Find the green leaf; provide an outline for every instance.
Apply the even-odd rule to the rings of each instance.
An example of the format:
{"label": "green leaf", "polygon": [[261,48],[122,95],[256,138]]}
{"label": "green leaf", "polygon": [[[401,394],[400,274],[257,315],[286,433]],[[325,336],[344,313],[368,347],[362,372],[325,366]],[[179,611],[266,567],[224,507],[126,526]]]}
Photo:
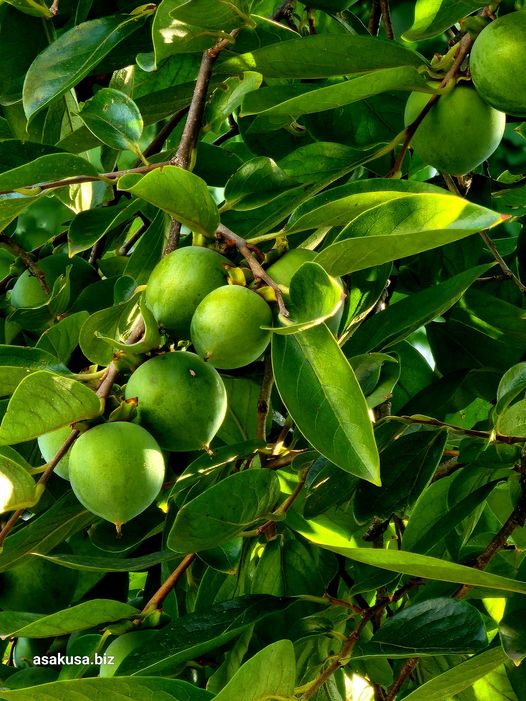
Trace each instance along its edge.
{"label": "green leaf", "polygon": [[75,380],[45,371],[37,371],[22,380],[13,394],[0,426],[0,445],[8,445],[26,441],[79,420],[93,418],[99,415],[103,408],[101,401],[92,390]]}
{"label": "green leaf", "polygon": [[252,469],[232,475],[211,487],[187,503],[179,510],[166,542],[168,547],[177,552],[194,552],[211,548],[237,535],[261,519],[267,518],[278,500],[280,492],[277,476],[271,471],[260,469]]}
{"label": "green leaf", "polygon": [[250,93],[243,102],[240,116],[259,115],[249,129],[254,131],[276,130],[305,114],[318,113],[369,98],[375,95],[395,90],[408,91],[417,90],[431,92],[424,76],[413,66],[404,66],[400,67],[380,69],[362,76],[333,85],[311,88],[307,93],[302,89],[302,94],[277,102],[272,99],[274,88],[265,88]]}
{"label": "green leaf", "polygon": [[426,183],[378,178],[353,182],[328,190],[307,200],[293,211],[285,230],[287,234],[293,233],[323,226],[345,226],[363,212],[376,206],[384,204],[390,200],[413,194],[428,193],[453,197],[440,188]]}
{"label": "green leaf", "polygon": [[224,193],[226,208],[244,211],[259,207],[271,201],[279,194],[297,186],[298,182],[287,175],[274,160],[266,157],[258,157],[246,161],[227,182]]}
{"label": "green leaf", "polygon": [[101,142],[114,149],[127,149],[140,154],[139,141],[142,135],[143,127],[143,120],[137,105],[128,95],[112,88],[102,88],[90,99],[84,105],[80,113],[81,118],[88,128]]}
{"label": "green leaf", "polygon": [[25,14],[45,19],[51,19],[53,16],[49,9],[42,0],[4,0],[8,3]]}
{"label": "green leaf", "polygon": [[319,34],[298,39],[276,43],[227,59],[217,66],[216,74],[236,74],[242,71],[250,70],[262,73],[265,78],[319,78],[360,73],[402,66],[421,66],[426,62],[421,56],[398,44],[371,37],[339,34],[337,42],[331,34]]}
{"label": "green leaf", "polygon": [[45,559],[62,566],[81,571],[102,572],[130,572],[143,571],[158,564],[175,558],[173,551],[162,551],[132,558],[94,556],[88,555],[41,555]]}
{"label": "green leaf", "polygon": [[[517,596],[512,596],[507,601],[504,615],[499,623],[499,634],[501,642],[507,657],[513,661],[515,665],[519,666],[526,657],[526,634],[522,623],[526,611],[526,607],[521,597]],[[523,566],[520,570],[524,570]]]}
{"label": "green leaf", "polygon": [[478,654],[426,682],[405,697],[403,701],[443,701],[469,688],[477,681],[502,664],[506,657],[504,652],[500,646],[497,646]]}
{"label": "green leaf", "polygon": [[152,11],[152,6],[143,5],[141,11],[131,15],[116,14],[84,22],[65,32],[40,54],[31,65],[26,75],[23,91],[23,101],[25,114],[30,121],[55,98],[63,94],[78,83],[115,47],[139,28]]}
{"label": "green leaf", "polygon": [[9,224],[20,214],[38,199],[42,197],[43,193],[36,196],[27,196],[17,193],[13,193],[9,194],[0,194],[0,229],[4,229]]}
{"label": "green leaf", "polygon": [[514,404],[503,412],[498,418],[496,426],[498,432],[510,436],[526,436],[526,400],[522,399]]}
{"label": "green leaf", "polygon": [[390,518],[394,512],[404,512],[408,506],[412,506],[427,486],[441,460],[447,439],[447,431],[443,430],[435,431],[421,430],[400,435],[384,449],[380,455],[382,486],[379,487],[363,482],[358,486],[355,502],[355,515],[357,520],[362,523],[375,516],[382,519]]}
{"label": "green leaf", "polygon": [[393,617],[388,619],[363,647],[362,653],[377,646],[386,656],[401,656],[408,657],[414,654],[423,655],[465,653],[473,653],[487,646],[487,637],[482,617],[475,607],[464,601],[458,601],[445,597],[430,599],[410,606],[396,613]]}
{"label": "green leaf", "polygon": [[216,204],[208,191],[206,184],[202,179],[192,173],[175,166],[166,166],[149,173],[142,177],[132,174],[123,176],[119,180],[118,188],[129,192],[160,208],[197,233],[201,233],[206,236],[213,237],[219,223],[219,216]]}
{"label": "green leaf", "polygon": [[341,232],[334,243],[319,254],[316,260],[334,275],[342,275],[426,251],[458,240],[501,223],[505,217],[498,213],[468,202],[459,197],[443,194],[423,194],[414,194],[388,201],[360,214]]}
{"label": "green leaf", "polygon": [[223,127],[225,121],[239,106],[244,96],[260,87],[262,80],[262,75],[256,72],[247,71],[238,76],[228,78],[213,91],[206,107],[204,132],[210,130],[216,132],[220,132]]}
{"label": "green leaf", "polygon": [[398,550],[385,550],[370,548],[358,548],[348,547],[342,537],[328,538],[324,536],[312,534],[305,529],[302,533],[306,538],[328,549],[352,560],[390,571],[412,576],[485,588],[503,592],[513,592],[526,594],[526,582],[520,581],[483,571],[478,570],[434,557]]}
{"label": "green leaf", "polygon": [[413,26],[403,33],[403,38],[408,41],[418,41],[441,34],[447,29],[469,14],[482,7],[484,3],[479,0],[417,0],[415,7],[415,16]]}
{"label": "green leaf", "polygon": [[4,192],[28,187],[49,181],[54,181],[76,176],[97,176],[97,170],[90,162],[80,156],[64,153],[56,153],[42,156],[30,162],[0,173],[0,191]]}
{"label": "green leaf", "polygon": [[208,692],[182,680],[153,677],[131,678],[125,677],[91,678],[63,680],[31,687],[4,691],[0,691],[0,698],[10,701],[33,701],[37,698],[41,701],[62,701],[73,697],[78,701],[97,701],[101,699],[131,699],[135,701],[150,701],[154,698],[176,701],[212,701],[213,695]]}
{"label": "green leaf", "polygon": [[114,352],[114,344],[108,342],[108,338],[125,342],[138,312],[138,298],[134,296],[129,300],[96,312],[90,315],[81,328],[79,339],[79,344],[83,353],[91,362],[105,366],[111,362]]}
{"label": "green leaf", "polygon": [[[135,616],[139,613],[137,609],[121,602],[105,599],[94,599],[49,615],[39,616],[31,621],[24,621],[28,614],[9,611],[0,611],[0,637],[18,637],[41,638],[51,637],[88,629],[100,626],[104,624]],[[33,618],[34,614],[29,614]]]}
{"label": "green leaf", "polygon": [[133,278],[138,285],[146,284],[153,269],[161,258],[164,245],[164,233],[166,216],[163,211],[158,211],[149,227],[146,230],[138,242],[134,247],[124,271],[126,275]]}
{"label": "green leaf", "polygon": [[406,298],[391,305],[385,310],[368,319],[358,328],[348,344],[353,355],[375,350],[382,350],[402,340],[418,328],[442,314],[455,304],[468,287],[480,276],[484,274],[491,266],[485,265],[470,269],[434,286],[413,294]]}
{"label": "green leaf", "polygon": [[[89,317],[89,312],[85,311],[80,311],[67,316],[56,324],[45,330],[42,335],[38,340],[35,348],[51,354],[57,359],[64,364],[68,363],[74,350],[78,345],[80,330],[82,326]],[[58,372],[57,366],[53,368],[49,367],[48,369]]]}
{"label": "green leaf", "polygon": [[209,605],[205,612],[189,613],[179,618],[159,631],[148,647],[137,650],[128,655],[119,667],[119,674],[145,675],[150,674],[169,674],[182,662],[199,657],[233,639],[245,628],[274,614],[278,614],[286,609],[293,601],[289,598],[282,598],[263,595],[255,595],[236,598]]}
{"label": "green leaf", "polygon": [[45,369],[57,373],[64,373],[69,374],[67,367],[60,362],[52,355],[43,349],[20,346],[8,345],[0,345],[0,396],[10,395],[24,378],[36,371]]}
{"label": "green leaf", "polygon": [[68,249],[70,257],[87,250],[111,231],[131,220],[144,204],[139,200],[133,200],[129,202],[125,202],[121,205],[90,209],[80,212],[72,219],[68,233]]}
{"label": "green leaf", "polygon": [[366,401],[352,369],[327,326],[323,324],[291,336],[272,335],[272,362],[277,389],[294,422],[312,446],[339,467],[374,484],[380,485],[379,458]]}
{"label": "green leaf", "polygon": [[194,0],[190,3],[185,0],[170,0],[171,7],[170,16],[184,23],[212,30],[227,31],[243,25],[248,22],[248,0]]}
{"label": "green leaf", "polygon": [[521,394],[526,390],[526,362],[522,362],[511,367],[502,377],[499,383],[497,394],[497,403],[495,409],[496,414],[500,414]]}
{"label": "green leaf", "polygon": [[294,692],[296,672],[296,665],[293,644],[288,640],[280,640],[264,648],[242,665],[232,678],[215,697],[215,701],[262,701],[274,697],[292,697]]}
{"label": "green leaf", "polygon": [[34,505],[38,498],[35,491],[35,481],[25,467],[3,455],[0,455],[0,513],[5,513]]}
{"label": "green leaf", "polygon": [[327,274],[321,266],[313,262],[307,262],[302,264],[292,277],[290,289],[290,300],[289,311],[291,315],[291,321],[280,315],[280,320],[285,326],[270,328],[275,334],[288,335],[297,333],[319,325],[334,316],[341,307],[344,299],[344,293],[338,282]]}

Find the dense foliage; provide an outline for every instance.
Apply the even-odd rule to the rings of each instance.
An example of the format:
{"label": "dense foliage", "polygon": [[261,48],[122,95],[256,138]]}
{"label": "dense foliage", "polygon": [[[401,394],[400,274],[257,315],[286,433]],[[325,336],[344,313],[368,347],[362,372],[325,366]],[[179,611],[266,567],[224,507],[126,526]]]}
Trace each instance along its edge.
{"label": "dense foliage", "polygon": [[526,558],[526,406],[524,217],[526,213],[526,12],[510,0],[484,8],[477,0],[288,0],[162,0],[158,5],[96,0],[5,0],[0,3],[0,422],[0,650],[0,699],[17,700],[173,699],[177,701],[520,700],[526,698]]}

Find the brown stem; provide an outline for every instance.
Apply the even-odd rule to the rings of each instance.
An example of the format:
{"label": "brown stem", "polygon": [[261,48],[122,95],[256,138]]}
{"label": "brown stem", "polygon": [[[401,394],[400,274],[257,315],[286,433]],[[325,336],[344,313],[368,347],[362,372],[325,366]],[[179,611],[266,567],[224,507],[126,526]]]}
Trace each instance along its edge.
{"label": "brown stem", "polygon": [[285,317],[289,317],[289,313],[285,305],[282,292],[279,287],[266,272],[256,258],[250,249],[245,239],[244,239],[223,225],[220,225],[216,231],[216,238],[229,242],[236,247],[246,260],[256,280],[261,280],[274,290],[280,314]]}
{"label": "brown stem", "polygon": [[126,256],[134,245],[135,245],[145,232],[147,228],[146,223],[142,223],[139,227],[135,233],[121,246],[117,249],[116,254],[119,256]]}
{"label": "brown stem", "polygon": [[59,4],[60,0],[53,0],[53,2],[49,9],[53,16],[55,16],[58,14],[59,10]]}
{"label": "brown stem", "polygon": [[394,701],[395,698],[398,692],[405,681],[410,675],[419,663],[419,658],[415,657],[407,660],[404,664],[398,676],[385,699],[385,701]]}
{"label": "brown stem", "polygon": [[[401,149],[393,166],[385,177],[394,177],[398,175],[401,169],[402,164],[413,137],[417,129],[434,104],[438,101],[440,95],[434,93],[431,97],[415,120],[405,129],[405,137]],[[444,77],[440,85],[441,88],[446,87],[450,81],[455,78],[459,71],[466,56],[469,52],[474,41],[470,34],[465,34],[459,42],[455,61]]]}
{"label": "brown stem", "polygon": [[264,374],[257,406],[257,422],[256,437],[266,442],[266,424],[270,406],[270,399],[274,382],[271,359],[268,353],[265,358],[265,363]]}
{"label": "brown stem", "polygon": [[185,107],[174,114],[166,124],[162,128],[157,135],[145,149],[143,152],[144,157],[147,158],[159,152],[170,135],[188,111],[188,107]]}
{"label": "brown stem", "polygon": [[508,444],[513,444],[526,443],[526,436],[509,436],[496,433],[467,429],[453,425],[434,419],[415,418],[408,416],[401,416],[400,419],[406,422],[417,424],[437,426],[446,428],[451,431],[471,436],[480,437],[485,439]]}
{"label": "brown stem", "polygon": [[[305,469],[300,478],[298,483],[293,491],[277,509],[276,513],[281,515],[286,513],[291,507],[301,492],[305,484],[308,471],[308,469]],[[269,520],[256,529],[256,535],[259,536],[271,527],[275,526],[275,520]]]}
{"label": "brown stem", "polygon": [[142,611],[143,615],[162,607],[162,604],[170,592],[176,585],[182,575],[196,558],[196,553],[191,553],[186,555],[173,572],[169,576],[144,607]]}
{"label": "brown stem", "polygon": [[[117,179],[124,175],[136,173],[142,174],[171,164],[170,160],[163,162],[159,162],[118,171],[114,171],[106,173],[98,174],[95,176],[79,176],[41,183],[34,183],[27,186],[29,188],[37,188],[40,190],[46,190],[76,184],[80,184],[90,182],[95,182],[101,180],[108,180]],[[16,190],[8,190],[6,191],[0,191],[0,195],[16,192]]]}
{"label": "brown stem", "polygon": [[[193,156],[201,129],[208,91],[214,65],[221,51],[231,44],[239,30],[234,30],[231,34],[229,39],[222,39],[212,48],[204,51],[185,125],[175,157],[169,162],[173,165],[177,165],[186,170],[191,169]],[[177,249],[179,245],[181,229],[181,223],[173,218],[164,252],[164,256]]]}
{"label": "brown stem", "polygon": [[371,13],[369,18],[368,29],[369,33],[373,36],[377,36],[379,29],[381,17],[382,14],[381,9],[380,0],[372,0],[371,9]]}
{"label": "brown stem", "polygon": [[394,34],[390,15],[389,0],[380,0],[381,13],[382,17],[382,21],[386,35],[387,39],[394,40]]}
{"label": "brown stem", "polygon": [[523,295],[526,295],[526,287],[518,277],[513,272],[502,257],[491,238],[486,231],[481,231],[479,234],[491,252],[500,267],[505,278],[511,280],[518,288]]}
{"label": "brown stem", "polygon": [[274,13],[271,18],[274,22],[281,22],[283,19],[288,26],[295,31],[299,31],[294,21],[293,16],[294,11],[295,7],[295,0],[284,0],[278,9]]}
{"label": "brown stem", "polygon": [[26,268],[30,271],[32,275],[36,277],[40,285],[46,296],[49,296],[50,290],[45,278],[44,274],[42,271],[34,261],[31,255],[24,250],[21,246],[12,239],[3,233],[0,233],[0,244],[6,245],[4,246],[10,249],[15,255],[19,256]]}

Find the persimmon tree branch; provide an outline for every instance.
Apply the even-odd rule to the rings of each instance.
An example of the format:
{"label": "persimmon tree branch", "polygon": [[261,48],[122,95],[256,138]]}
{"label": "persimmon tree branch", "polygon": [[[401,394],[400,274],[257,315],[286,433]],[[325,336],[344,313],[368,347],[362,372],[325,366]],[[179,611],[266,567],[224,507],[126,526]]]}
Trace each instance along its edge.
{"label": "persimmon tree branch", "polygon": [[285,305],[282,292],[279,287],[263,268],[253,253],[247,241],[223,225],[219,225],[216,231],[216,239],[223,241],[232,246],[235,246],[247,262],[256,280],[261,280],[274,290],[279,311],[284,317],[288,317],[289,313]]}
{"label": "persimmon tree branch", "polygon": [[387,39],[394,40],[394,34],[390,14],[389,0],[380,0],[380,4],[382,21]]}
{"label": "persimmon tree branch", "polygon": [[188,553],[175,569],[163,583],[143,608],[142,613],[144,615],[154,610],[161,608],[164,601],[170,592],[176,585],[180,578],[196,558],[196,553]]}
{"label": "persimmon tree branch", "polygon": [[25,267],[30,271],[32,275],[36,277],[40,286],[46,295],[46,296],[51,293],[43,272],[35,262],[30,254],[11,238],[3,233],[0,233],[0,243],[10,250],[21,259]]}
{"label": "persimmon tree branch", "polygon": [[436,419],[419,417],[403,416],[399,417],[402,421],[410,423],[443,427],[454,432],[485,439],[508,444],[517,444],[526,443],[526,436],[510,436],[491,432],[467,429],[446,423]]}

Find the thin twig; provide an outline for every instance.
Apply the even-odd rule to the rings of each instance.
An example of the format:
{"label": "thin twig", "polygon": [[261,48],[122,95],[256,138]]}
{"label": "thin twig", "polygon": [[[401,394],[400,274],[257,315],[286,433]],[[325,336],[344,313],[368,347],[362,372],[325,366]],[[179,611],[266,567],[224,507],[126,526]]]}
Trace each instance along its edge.
{"label": "thin twig", "polygon": [[126,256],[134,245],[135,245],[145,232],[147,229],[146,223],[142,223],[139,227],[135,233],[116,250],[116,255],[121,256]]}
{"label": "thin twig", "polygon": [[380,0],[372,0],[370,18],[369,16],[368,30],[371,35],[375,37],[377,36],[379,29],[381,17],[381,9]]}
{"label": "thin twig", "polygon": [[274,290],[280,314],[285,317],[289,317],[289,313],[285,305],[282,292],[279,287],[263,268],[252,252],[246,240],[241,237],[223,225],[219,225],[216,231],[216,238],[230,243],[236,247],[246,260],[256,280],[261,280]]}
{"label": "thin twig", "polygon": [[394,40],[394,34],[390,15],[389,0],[380,0],[381,13],[382,17],[382,21],[384,28],[387,39]]}
{"label": "thin twig", "polygon": [[[280,515],[285,514],[291,507],[300,494],[305,484],[306,478],[308,473],[308,469],[304,469],[302,474],[294,490],[277,509],[275,513]],[[276,521],[270,519],[256,529],[255,534],[259,536],[270,528],[275,526]]]}
{"label": "thin twig", "polygon": [[25,267],[29,270],[32,275],[37,278],[39,284],[47,297],[50,293],[50,289],[45,279],[44,273],[34,261],[31,255],[27,252],[17,243],[12,239],[3,233],[0,233],[0,244],[2,244],[20,258]]}
{"label": "thin twig", "polygon": [[257,406],[257,420],[256,437],[266,442],[266,424],[270,406],[270,399],[274,382],[271,359],[268,353],[265,358],[264,374]]}
{"label": "thin twig", "polygon": [[[405,130],[405,137],[402,146],[395,162],[386,177],[394,177],[398,175],[401,169],[402,164],[413,137],[418,127],[424,119],[433,106],[439,100],[440,94],[433,94],[417,117]],[[455,61],[444,77],[440,85],[441,88],[446,87],[450,81],[456,77],[474,41],[470,34],[466,34],[459,42]]]}
{"label": "thin twig", "polygon": [[497,249],[493,241],[485,230],[478,233],[481,237],[491,252],[500,267],[505,278],[511,280],[517,287],[523,295],[526,295],[526,287],[518,277],[513,272],[509,267]]}
{"label": "thin twig", "polygon": [[59,4],[60,0],[53,0],[53,2],[49,9],[52,15],[55,16],[58,14],[59,10]]}
{"label": "thin twig", "polygon": [[409,416],[400,416],[399,418],[405,422],[417,424],[428,425],[446,428],[454,432],[502,443],[511,444],[515,444],[526,443],[526,436],[509,436],[501,434],[464,428],[446,423],[436,419],[428,418],[417,418]]}
{"label": "thin twig", "polygon": [[144,607],[142,611],[143,615],[155,610],[160,609],[164,600],[175,586],[182,575],[196,558],[196,553],[191,553],[186,555],[173,572],[169,576]]}
{"label": "thin twig", "polygon": [[185,107],[174,114],[166,124],[162,128],[157,135],[145,149],[143,152],[143,156],[147,158],[158,153],[170,135],[188,111],[188,107]]}
{"label": "thin twig", "polygon": [[284,0],[278,9],[274,13],[271,18],[273,21],[278,22],[284,21],[290,29],[298,32],[298,28],[294,21],[293,15],[295,7],[295,0]]}

